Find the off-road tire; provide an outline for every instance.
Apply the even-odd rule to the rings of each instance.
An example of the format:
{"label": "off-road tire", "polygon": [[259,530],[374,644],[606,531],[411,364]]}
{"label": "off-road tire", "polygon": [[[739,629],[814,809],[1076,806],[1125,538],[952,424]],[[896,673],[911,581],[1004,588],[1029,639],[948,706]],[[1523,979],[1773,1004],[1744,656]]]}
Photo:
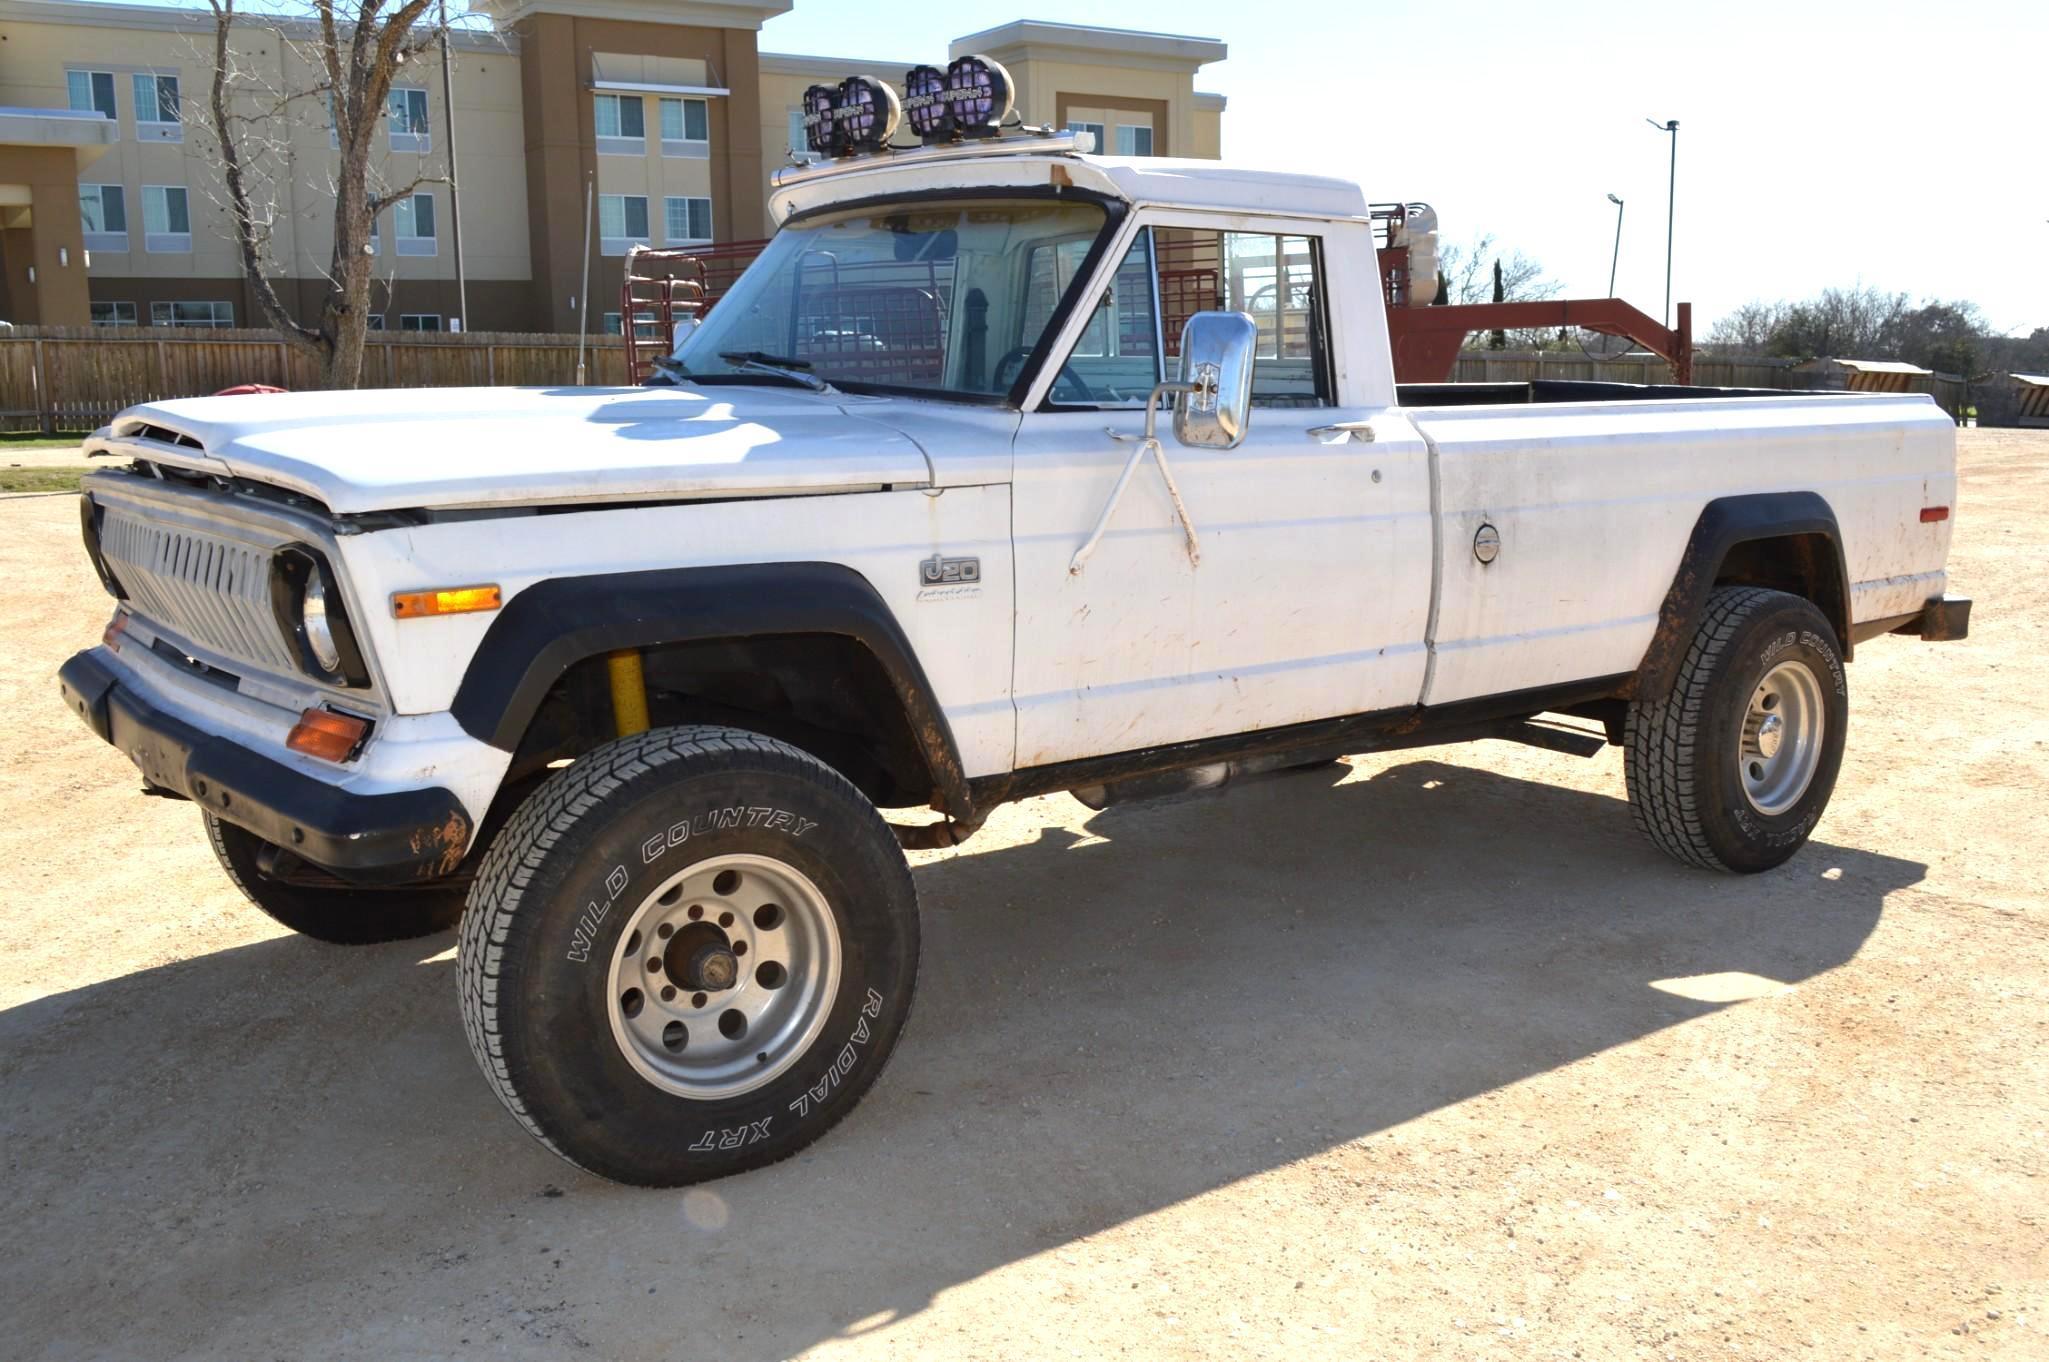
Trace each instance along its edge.
{"label": "off-road tire", "polygon": [[[755,733],[710,725],[658,729],[604,744],[548,780],[514,815],[479,866],[459,942],[459,1001],[471,1049],[498,1098],[533,1137],[568,1162],[599,1176],[639,1186],[680,1186],[776,1162],[803,1149],[849,1113],[882,1070],[909,1014],[920,951],[916,893],[902,850],[876,809],[841,775],[800,749]],[[768,858],[808,876],[828,904],[841,947],[839,980],[819,1029],[789,1068],[751,1091],[703,1101],[663,1088],[637,1068],[613,1030],[614,962],[631,954],[626,925],[672,877],[703,862],[734,855]]]}
{"label": "off-road tire", "polygon": [[[1836,634],[1820,611],[1804,598],[1760,587],[1723,587],[1712,593],[1667,697],[1630,705],[1625,730],[1626,783],[1634,822],[1657,847],[1684,864],[1708,869],[1754,874],[1783,864],[1805,844],[1828,803],[1840,766],[1847,726],[1847,688]],[[1803,663],[1819,683],[1824,720],[1818,728],[1819,759],[1802,795],[1782,812],[1762,814],[1745,791],[1738,754],[1751,697],[1767,673],[1787,661]]]}
{"label": "off-road tire", "polygon": [[220,865],[241,892],[267,915],[292,931],[330,944],[360,945],[415,938],[444,931],[455,925],[464,908],[464,889],[427,886],[362,889],[298,885],[268,877],[258,867],[258,856],[266,844],[252,833],[206,812],[204,817],[208,838]]}

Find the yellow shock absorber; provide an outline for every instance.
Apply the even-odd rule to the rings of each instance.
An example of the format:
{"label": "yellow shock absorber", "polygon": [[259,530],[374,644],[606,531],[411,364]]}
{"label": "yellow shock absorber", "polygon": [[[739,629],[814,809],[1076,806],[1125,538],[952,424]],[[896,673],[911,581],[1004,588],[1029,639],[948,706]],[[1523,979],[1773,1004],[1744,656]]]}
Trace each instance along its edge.
{"label": "yellow shock absorber", "polygon": [[638,650],[628,649],[608,654],[607,663],[616,733],[621,738],[646,731],[650,725],[642,661]]}

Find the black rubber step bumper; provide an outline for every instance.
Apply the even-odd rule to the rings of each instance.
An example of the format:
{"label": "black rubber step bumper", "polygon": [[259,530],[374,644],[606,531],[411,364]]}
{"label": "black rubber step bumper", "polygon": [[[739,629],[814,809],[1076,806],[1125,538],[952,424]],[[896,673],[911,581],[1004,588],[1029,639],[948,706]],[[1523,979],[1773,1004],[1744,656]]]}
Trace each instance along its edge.
{"label": "black rubber step bumper", "polygon": [[1967,637],[1972,604],[1971,598],[1944,595],[1926,602],[1921,612],[1895,631],[1900,634],[1920,637],[1924,641],[1930,642],[1963,640]]}
{"label": "black rubber step bumper", "polygon": [[463,858],[473,831],[468,813],[452,792],[441,787],[377,794],[351,793],[252,751],[230,739],[205,732],[149,704],[94,655],[94,650],[75,654],[58,672],[64,701],[96,734],[126,754],[154,790],[192,800],[223,819],[342,877],[365,883],[427,882],[453,873]]}

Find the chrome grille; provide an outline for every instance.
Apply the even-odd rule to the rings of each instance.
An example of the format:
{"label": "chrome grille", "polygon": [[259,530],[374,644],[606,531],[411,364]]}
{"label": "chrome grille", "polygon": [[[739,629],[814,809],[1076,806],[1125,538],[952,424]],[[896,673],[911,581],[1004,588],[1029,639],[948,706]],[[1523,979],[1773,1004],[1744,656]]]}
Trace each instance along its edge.
{"label": "chrome grille", "polygon": [[273,613],[270,596],[271,551],[227,537],[143,519],[118,506],[110,507],[101,528],[101,550],[139,613],[193,643],[224,657],[280,673],[295,673],[298,669]]}

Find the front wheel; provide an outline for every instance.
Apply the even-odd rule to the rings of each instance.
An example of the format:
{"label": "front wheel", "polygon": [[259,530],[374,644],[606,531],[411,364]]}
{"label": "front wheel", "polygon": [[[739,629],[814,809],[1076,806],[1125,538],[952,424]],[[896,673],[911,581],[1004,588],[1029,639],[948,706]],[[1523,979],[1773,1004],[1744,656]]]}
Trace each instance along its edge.
{"label": "front wheel", "polygon": [[1777,867],[1803,847],[1828,803],[1840,767],[1847,727],[1847,684],[1834,630],[1811,601],[1762,588],[1724,587],[1713,592],[1670,694],[1659,701],[1632,703],[1626,724],[1626,780],[1634,820],[1653,843],[1677,860],[1705,868],[1750,873]]}
{"label": "front wheel", "polygon": [[549,780],[516,813],[480,867],[461,934],[459,980],[465,1028],[476,1058],[502,1102],[536,1139],[573,1164],[613,1180],[656,1187],[690,1183],[777,1161],[808,1145],[852,1109],[883,1067],[909,1013],[919,951],[916,893],[898,842],[875,809],[837,773],[792,746],[742,730],[695,726],[660,729],[605,744]]}

